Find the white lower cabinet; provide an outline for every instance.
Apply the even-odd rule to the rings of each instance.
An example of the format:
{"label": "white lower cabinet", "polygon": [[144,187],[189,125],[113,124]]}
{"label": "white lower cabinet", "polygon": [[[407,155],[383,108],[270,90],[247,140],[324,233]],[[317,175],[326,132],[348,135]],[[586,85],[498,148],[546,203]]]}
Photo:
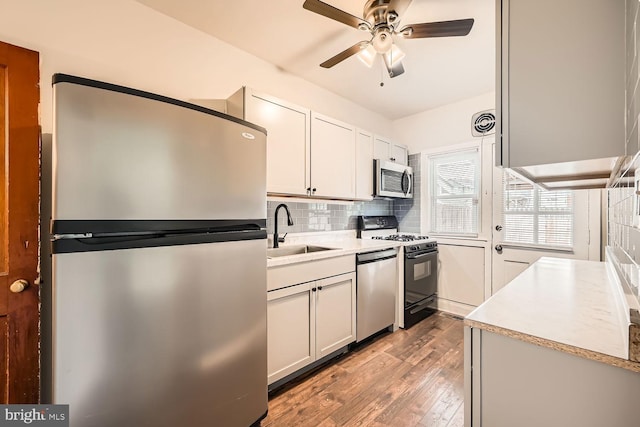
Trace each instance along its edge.
{"label": "white lower cabinet", "polygon": [[[356,289],[355,260],[351,257],[346,257],[353,260],[351,272],[272,290],[267,293],[268,366],[268,383],[271,384],[338,350],[355,341],[356,333]],[[275,271],[272,277],[282,279],[286,276],[298,276],[305,267],[295,267],[290,274]]]}
{"label": "white lower cabinet", "polygon": [[316,302],[315,307],[316,319],[316,358],[321,358],[337,350],[354,341],[356,336],[356,282],[354,272],[335,277],[329,278],[316,282],[317,288],[315,294]]}
{"label": "white lower cabinet", "polygon": [[312,333],[315,329],[314,302],[311,293],[311,287],[309,283],[294,286],[269,292],[267,306],[268,338],[268,380],[269,384],[307,365],[315,360],[315,341]]}

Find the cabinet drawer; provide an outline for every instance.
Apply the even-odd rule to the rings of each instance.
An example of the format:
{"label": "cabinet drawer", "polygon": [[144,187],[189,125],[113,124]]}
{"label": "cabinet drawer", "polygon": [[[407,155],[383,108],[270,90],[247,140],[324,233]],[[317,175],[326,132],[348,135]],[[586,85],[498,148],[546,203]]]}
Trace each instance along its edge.
{"label": "cabinet drawer", "polygon": [[269,291],[324,278],[355,271],[355,254],[336,257],[272,267],[267,270],[267,290]]}

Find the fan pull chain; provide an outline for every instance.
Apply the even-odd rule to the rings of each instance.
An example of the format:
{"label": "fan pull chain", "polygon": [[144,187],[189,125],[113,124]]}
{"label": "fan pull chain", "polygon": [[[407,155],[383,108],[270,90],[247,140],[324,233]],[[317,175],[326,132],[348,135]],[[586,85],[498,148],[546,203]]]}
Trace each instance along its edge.
{"label": "fan pull chain", "polygon": [[380,87],[384,87],[384,66],[383,61],[380,61],[381,66],[380,67]]}

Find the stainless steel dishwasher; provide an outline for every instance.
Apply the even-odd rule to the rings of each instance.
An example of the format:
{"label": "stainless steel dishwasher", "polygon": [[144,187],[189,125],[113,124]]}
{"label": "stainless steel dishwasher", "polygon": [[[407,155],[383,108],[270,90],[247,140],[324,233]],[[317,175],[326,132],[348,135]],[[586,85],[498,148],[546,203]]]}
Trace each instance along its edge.
{"label": "stainless steel dishwasher", "polygon": [[383,250],[358,254],[356,258],[357,272],[357,309],[356,342],[362,341],[375,333],[393,325],[395,318],[396,292],[398,280],[397,269],[397,249],[387,249]]}

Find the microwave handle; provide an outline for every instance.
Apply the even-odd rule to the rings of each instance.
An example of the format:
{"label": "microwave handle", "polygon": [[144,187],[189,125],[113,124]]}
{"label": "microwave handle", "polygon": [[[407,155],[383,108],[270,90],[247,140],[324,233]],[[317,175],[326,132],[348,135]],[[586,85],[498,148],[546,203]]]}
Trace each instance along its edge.
{"label": "microwave handle", "polygon": [[[411,189],[411,184],[412,186],[411,180],[411,176],[406,169],[403,173],[401,180],[401,191],[406,195],[408,195]],[[405,179],[407,180],[406,189],[405,191]]]}

